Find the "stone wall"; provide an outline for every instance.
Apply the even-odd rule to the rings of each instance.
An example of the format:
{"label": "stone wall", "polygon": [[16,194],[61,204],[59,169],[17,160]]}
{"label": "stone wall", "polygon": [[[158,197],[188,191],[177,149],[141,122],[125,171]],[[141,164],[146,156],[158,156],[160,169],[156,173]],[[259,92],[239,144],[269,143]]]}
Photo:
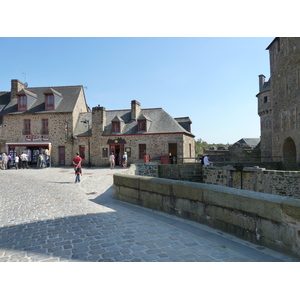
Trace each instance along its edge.
{"label": "stone wall", "polygon": [[202,165],[198,163],[180,164],[170,164],[162,165],[158,163],[154,162],[150,162],[148,163],[141,163],[131,164],[129,170],[127,174],[136,175],[155,177],[186,181],[197,182],[202,182]]}
{"label": "stone wall", "polygon": [[174,180],[116,173],[114,176],[114,195],[117,199],[152,209],[175,215],[184,218],[208,225],[249,241],[272,249],[300,257],[300,200],[292,198],[266,194],[243,190],[234,189],[226,187],[207,184]]}
{"label": "stone wall", "polygon": [[149,162],[151,163],[145,163],[131,164],[128,174],[164,178],[169,179],[204,183],[258,192],[283,196],[288,196],[300,199],[300,188],[299,184],[300,180],[300,172],[294,171],[288,171],[268,170],[264,168],[256,167],[245,167],[242,172],[237,170],[232,166],[202,168],[201,163],[179,164],[175,164],[161,165],[157,163]]}
{"label": "stone wall", "polygon": [[300,188],[299,184],[300,180],[300,171],[287,171],[267,170],[263,168],[255,167],[245,167],[242,172],[238,171],[232,166],[226,166],[228,167],[216,168],[205,168],[203,171],[203,182],[205,183],[230,187],[247,190],[283,196],[288,196],[300,199]]}
{"label": "stone wall", "polygon": [[148,162],[150,163],[132,164],[131,164],[127,174],[145,176],[154,177],[158,177],[158,174],[159,164],[157,163]]}
{"label": "stone wall", "polygon": [[187,163],[185,164],[173,164],[159,165],[158,172],[158,177],[163,178],[179,180],[195,182],[202,182],[202,165],[199,163]]}

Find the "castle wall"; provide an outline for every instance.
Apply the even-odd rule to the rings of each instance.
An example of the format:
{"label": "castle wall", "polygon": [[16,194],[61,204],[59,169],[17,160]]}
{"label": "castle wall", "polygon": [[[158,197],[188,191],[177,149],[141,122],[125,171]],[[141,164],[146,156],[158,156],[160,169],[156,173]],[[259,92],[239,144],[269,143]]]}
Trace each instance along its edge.
{"label": "castle wall", "polygon": [[272,156],[273,161],[283,161],[287,160],[291,161],[287,156],[285,159],[283,151],[284,145],[287,138],[292,138],[296,147],[296,153],[295,162],[298,167],[300,164],[300,138],[298,133],[300,129],[300,52],[300,38],[293,38],[286,37],[282,38],[276,38],[268,48],[270,54],[271,84],[271,93],[270,95],[272,103],[272,147],[273,151]]}

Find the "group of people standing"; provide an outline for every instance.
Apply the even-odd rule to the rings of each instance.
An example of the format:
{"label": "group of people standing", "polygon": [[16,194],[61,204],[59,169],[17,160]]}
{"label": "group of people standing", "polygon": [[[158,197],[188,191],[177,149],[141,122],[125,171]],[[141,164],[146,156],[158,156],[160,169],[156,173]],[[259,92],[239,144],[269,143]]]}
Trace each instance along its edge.
{"label": "group of people standing", "polygon": [[16,169],[17,170],[23,168],[23,169],[26,168],[28,169],[28,156],[26,153],[22,152],[22,154],[14,156],[14,162],[13,164],[13,159],[8,153],[7,155],[4,151],[1,156],[1,164],[2,170],[6,170],[11,168],[13,165]]}
{"label": "group of people standing", "polygon": [[[115,163],[116,159],[113,151],[112,150],[110,157],[109,156],[110,167],[112,170],[115,166]],[[127,168],[127,152],[125,151],[122,157],[122,163],[121,161],[120,165],[125,168],[126,166]]]}

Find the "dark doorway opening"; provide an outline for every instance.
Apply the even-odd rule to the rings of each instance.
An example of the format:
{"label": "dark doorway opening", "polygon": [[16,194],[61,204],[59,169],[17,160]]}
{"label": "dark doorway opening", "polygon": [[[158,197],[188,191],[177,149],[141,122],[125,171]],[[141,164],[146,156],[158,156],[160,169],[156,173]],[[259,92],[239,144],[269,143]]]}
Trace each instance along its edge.
{"label": "dark doorway opening", "polygon": [[169,148],[169,163],[172,164],[176,164],[177,162],[177,143],[170,143],[168,144]]}
{"label": "dark doorway opening", "polygon": [[293,170],[297,168],[296,151],[296,146],[293,139],[289,137],[289,138],[286,139],[283,146],[283,168],[286,170]]}

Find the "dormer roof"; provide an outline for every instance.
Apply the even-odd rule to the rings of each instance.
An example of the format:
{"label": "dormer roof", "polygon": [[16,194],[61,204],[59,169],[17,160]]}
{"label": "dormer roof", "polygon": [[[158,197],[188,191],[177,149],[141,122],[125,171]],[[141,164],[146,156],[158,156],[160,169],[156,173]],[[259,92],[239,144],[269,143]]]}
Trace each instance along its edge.
{"label": "dormer roof", "polygon": [[112,120],[112,122],[124,122],[123,119],[116,115]]}
{"label": "dormer roof", "polygon": [[44,94],[55,94],[61,97],[62,97],[62,94],[57,91],[56,90],[52,88],[48,88],[48,89],[44,91]]}
{"label": "dormer roof", "polygon": [[149,117],[142,113],[139,117],[138,120],[145,120],[152,121]]}
{"label": "dormer roof", "polygon": [[12,100],[5,106],[1,112],[1,114],[10,114],[45,113],[49,113],[45,109],[45,94],[54,94],[55,98],[57,97],[58,101],[58,105],[50,112],[52,113],[73,112],[75,106],[77,102],[79,96],[83,88],[80,84],[77,86],[67,86],[45,87],[28,87],[21,90],[16,94],[25,94],[35,100],[29,108],[25,111],[21,112],[18,111],[18,101],[16,98]]}
{"label": "dormer roof", "polygon": [[34,98],[37,98],[37,94],[34,93],[29,91],[30,90],[24,89],[20,90],[17,94],[18,95],[25,95],[23,94],[30,96]]}

